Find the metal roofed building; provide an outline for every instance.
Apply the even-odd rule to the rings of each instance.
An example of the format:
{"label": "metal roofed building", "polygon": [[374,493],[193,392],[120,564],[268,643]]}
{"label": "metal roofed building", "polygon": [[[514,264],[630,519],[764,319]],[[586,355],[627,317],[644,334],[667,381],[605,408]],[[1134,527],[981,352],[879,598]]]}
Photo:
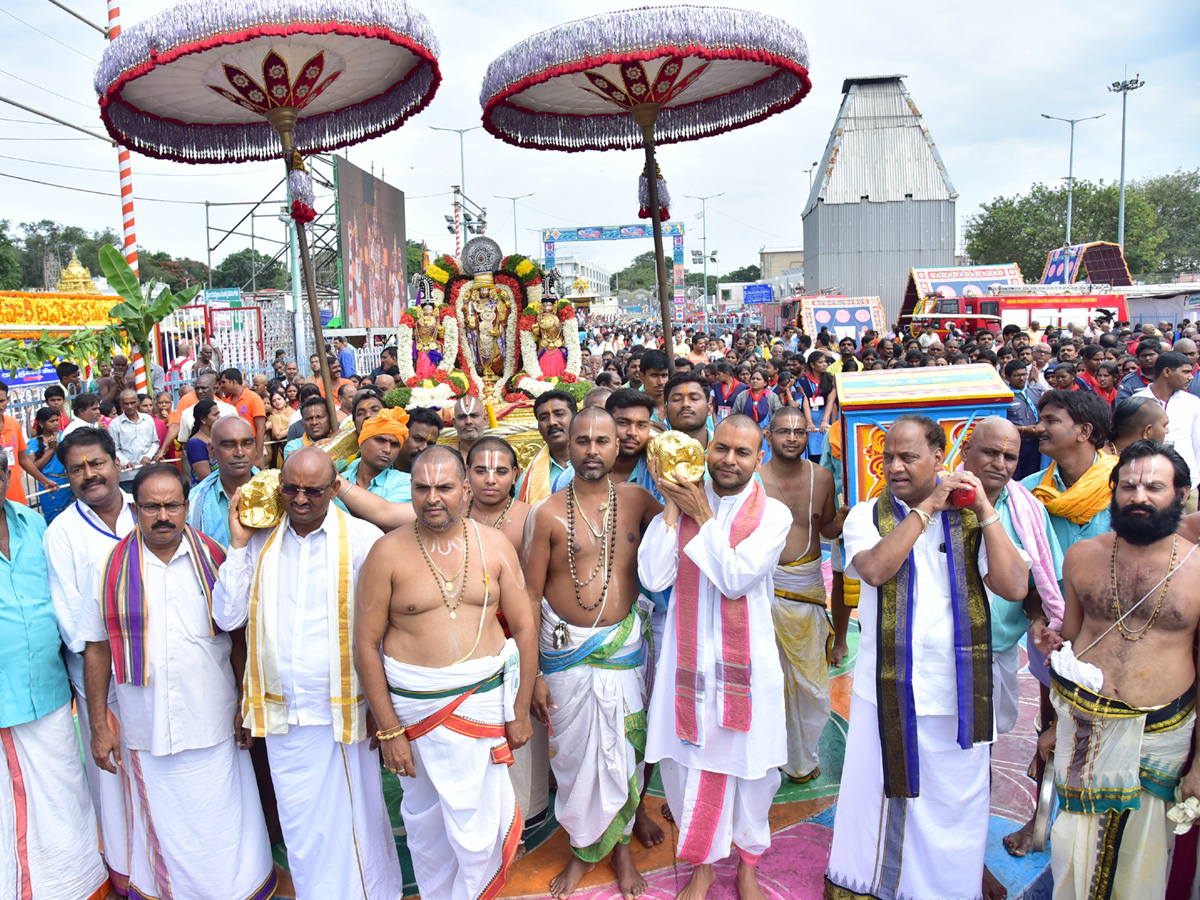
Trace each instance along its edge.
{"label": "metal roofed building", "polygon": [[904,85],[902,75],[848,78],[842,85],[843,100],[803,213],[804,282],[807,293],[836,293],[853,296],[880,295],[889,323],[898,317],[908,276],[913,267],[953,266],[955,258],[955,191],[930,132]]}

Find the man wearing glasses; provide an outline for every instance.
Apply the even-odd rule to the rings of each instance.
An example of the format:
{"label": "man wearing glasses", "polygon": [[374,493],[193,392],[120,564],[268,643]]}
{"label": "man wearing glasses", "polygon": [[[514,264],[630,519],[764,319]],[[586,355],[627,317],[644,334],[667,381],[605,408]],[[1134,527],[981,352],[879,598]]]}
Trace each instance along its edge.
{"label": "man wearing glasses", "polygon": [[[91,753],[97,765],[114,774],[120,764],[130,781],[130,892],[143,896],[266,898],[274,893],[276,876],[249,753],[243,752],[249,741],[237,710],[237,684],[231,660],[232,639],[212,618],[211,596],[224,551],[186,523],[188,480],[170,463],[143,466],[132,482],[137,528],[117,544],[100,574],[100,602],[93,604],[82,629],[86,637],[85,674],[91,729]],[[107,723],[107,703],[110,673],[114,673],[120,713],[119,741]]]}
{"label": "man wearing glasses", "polygon": [[766,494],[786,505],[793,519],[784,549],[774,573],[774,595],[771,604],[773,622],[783,664],[788,760],[782,771],[792,783],[808,783],[820,774],[818,744],[831,710],[827,650],[832,632],[826,608],[826,591],[822,570],[821,536],[833,541],[840,533],[841,522],[835,515],[833,474],[806,458],[808,436],[806,419],[800,407],[783,406],[773,416],[768,437],[773,452],[770,460],[759,467]]}
{"label": "man wearing glasses", "polygon": [[242,525],[238,517],[241,495],[236,493],[229,509],[230,550],[213,592],[213,616],[221,628],[246,628],[247,655],[242,694],[242,713],[253,736],[265,738],[289,864],[298,897],[400,897],[404,885],[383,795],[379,759],[375,731],[353,661],[355,591],[363,561],[383,532],[333,505],[336,474],[331,460],[320,448],[304,447],[289,455],[281,469],[279,494],[284,516],[276,527],[256,530]]}

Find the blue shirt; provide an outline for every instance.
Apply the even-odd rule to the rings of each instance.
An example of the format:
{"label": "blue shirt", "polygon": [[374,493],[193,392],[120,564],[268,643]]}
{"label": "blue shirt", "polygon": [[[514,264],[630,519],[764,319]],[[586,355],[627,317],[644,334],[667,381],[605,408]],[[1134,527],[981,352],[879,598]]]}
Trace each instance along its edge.
{"label": "blue shirt", "polygon": [[354,353],[348,345],[338,353],[338,357],[341,373],[341,377],[348,378],[353,375],[357,374],[356,370]]}
{"label": "blue shirt", "polygon": [[[370,482],[369,491],[391,502],[398,503],[411,503],[411,475],[390,468],[376,475]],[[350,483],[356,483],[358,469],[361,460],[357,458],[348,465],[342,474]]]}
{"label": "blue shirt", "polygon": [[37,720],[65,705],[72,697],[61,652],[61,640],[50,594],[42,539],[47,526],[39,514],[22,505],[5,499],[4,508],[9,530],[9,558],[0,555],[0,728],[7,728]]}
{"label": "blue shirt", "polygon": [[[1076,524],[1065,518],[1049,515],[1050,525],[1061,547],[1069,547],[1076,542],[1106,533],[1111,530],[1110,510],[1106,507],[1095,515],[1088,523]],[[1032,491],[1042,481],[1047,470],[1043,469],[1021,480],[1021,484]],[[1052,481],[1059,491],[1067,491],[1066,486],[1060,477],[1056,466]]]}
{"label": "blue shirt", "polygon": [[[189,500],[188,523],[226,549],[230,547],[231,537],[228,526],[230,499],[220,479],[219,470],[214,466],[213,471],[190,491]],[[258,474],[258,468],[252,468],[252,474]]]}

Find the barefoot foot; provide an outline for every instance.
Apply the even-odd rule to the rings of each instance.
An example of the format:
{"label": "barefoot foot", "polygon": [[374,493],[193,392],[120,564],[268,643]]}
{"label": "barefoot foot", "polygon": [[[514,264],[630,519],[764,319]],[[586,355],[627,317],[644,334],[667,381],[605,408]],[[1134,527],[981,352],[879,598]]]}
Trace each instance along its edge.
{"label": "barefoot foot", "polygon": [[757,880],[757,866],[750,866],[740,860],[736,877],[736,885],[739,897],[743,900],[766,900]]}
{"label": "barefoot foot", "polygon": [[694,866],[691,878],[688,883],[677,896],[677,900],[704,900],[709,888],[715,879],[715,872],[712,865],[702,865]]}
{"label": "barefoot foot", "polygon": [[625,900],[634,900],[642,895],[647,887],[645,880],[637,869],[632,857],[629,845],[618,843],[612,852],[611,863],[617,875],[618,884]]}
{"label": "barefoot foot", "polygon": [[674,824],[675,820],[671,811],[668,803],[664,800],[660,808],[660,813],[667,822]]}
{"label": "barefoot foot", "polygon": [[1033,839],[1034,823],[1034,817],[1018,830],[1003,837],[1003,844],[1010,855],[1020,858],[1025,856],[1031,848]]}
{"label": "barefoot foot", "polygon": [[1005,900],[1008,895],[1007,889],[985,865],[983,874],[982,891],[984,900]]}
{"label": "barefoot foot", "polygon": [[639,805],[636,811],[633,827],[633,835],[647,848],[652,847],[662,842],[665,838],[665,832],[648,814],[643,800]]}
{"label": "barefoot foot", "polygon": [[550,881],[550,894],[556,898],[566,898],[575,890],[582,877],[594,869],[594,864],[583,861],[576,856],[572,855],[571,860],[563,870]]}

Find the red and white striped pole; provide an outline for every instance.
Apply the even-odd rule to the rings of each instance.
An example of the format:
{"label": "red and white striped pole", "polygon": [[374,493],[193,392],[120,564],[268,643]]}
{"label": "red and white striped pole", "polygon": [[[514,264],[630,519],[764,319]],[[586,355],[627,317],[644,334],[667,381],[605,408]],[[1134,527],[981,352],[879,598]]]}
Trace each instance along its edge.
{"label": "red and white striped pole", "polygon": [[[138,256],[136,239],[132,184],[131,154],[127,147],[118,144],[118,156],[124,244],[123,251],[126,261],[137,276],[138,272]],[[142,354],[142,347],[134,345],[131,362],[134,373],[136,391],[145,392],[149,384],[147,366]],[[115,39],[121,34],[119,0],[107,0],[108,24],[108,34],[110,41]]]}

